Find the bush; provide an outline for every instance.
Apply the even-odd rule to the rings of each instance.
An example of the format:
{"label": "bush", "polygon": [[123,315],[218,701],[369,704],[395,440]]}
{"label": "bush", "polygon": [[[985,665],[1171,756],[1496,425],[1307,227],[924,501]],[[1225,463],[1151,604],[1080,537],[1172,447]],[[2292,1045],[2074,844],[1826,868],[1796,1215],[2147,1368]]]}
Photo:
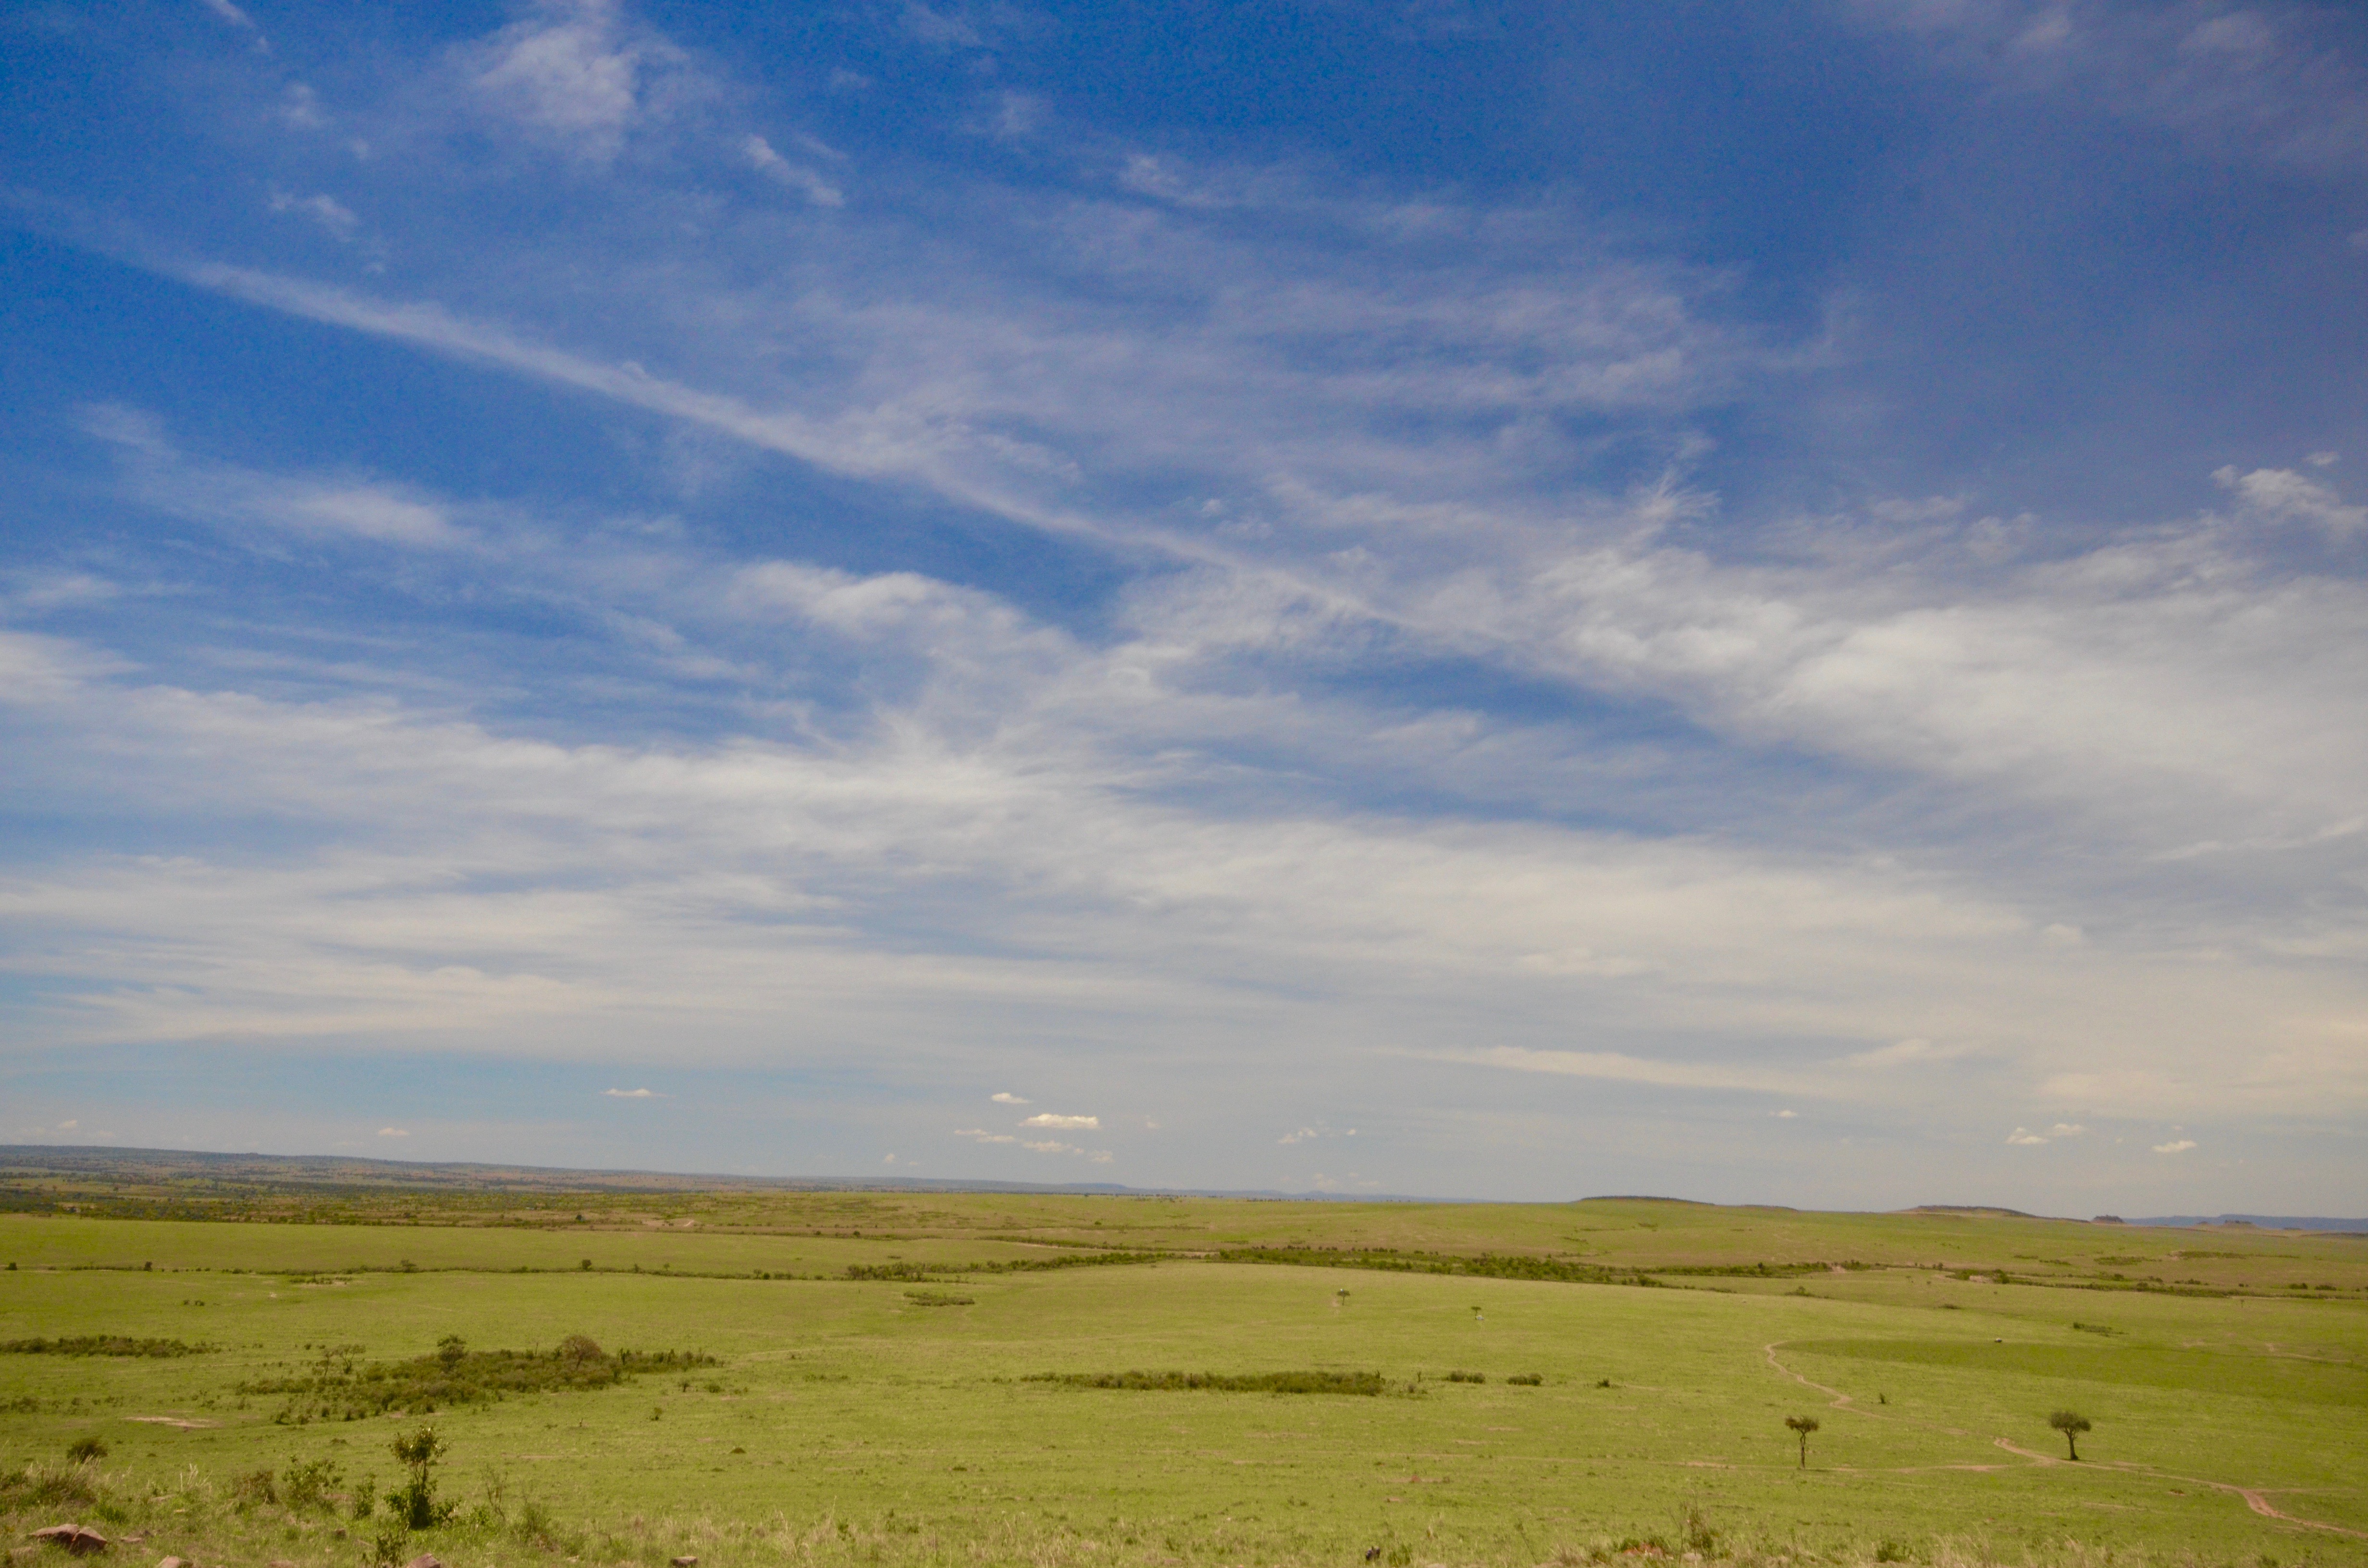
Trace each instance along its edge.
{"label": "bush", "polygon": [[398,1517],[388,1521],[376,1531],[367,1549],[369,1560],[373,1568],[398,1568],[409,1559],[411,1541],[408,1528]]}
{"label": "bush", "polygon": [[1508,1384],[1521,1386],[1542,1386],[1544,1381],[1542,1374],[1531,1373],[1510,1376],[1506,1380]]}
{"label": "bush", "polygon": [[233,1495],[239,1506],[275,1505],[279,1499],[274,1472],[268,1467],[234,1476],[232,1481]]}
{"label": "bush", "polygon": [[56,1339],[34,1338],[0,1342],[0,1353],[141,1358],[175,1358],[208,1353],[216,1347],[204,1344],[191,1345],[176,1339],[136,1339],[120,1335],[67,1336]]}
{"label": "bush", "polygon": [[425,1415],[443,1407],[496,1401],[517,1393],[583,1391],[615,1386],[636,1373],[717,1366],[717,1358],[689,1352],[606,1354],[587,1336],[575,1334],[552,1351],[470,1351],[457,1336],[446,1336],[434,1354],[402,1361],[359,1364],[352,1346],[340,1346],[324,1354],[306,1376],[241,1383],[235,1391],[243,1394],[279,1394],[289,1398],[276,1418],[283,1424],[304,1424],[316,1419],[352,1419],[396,1412]]}
{"label": "bush", "polygon": [[337,1491],[342,1478],[338,1465],[332,1460],[321,1459],[290,1466],[285,1473],[282,1495],[290,1507],[329,1508],[333,1506],[333,1494]]}
{"label": "bush", "polygon": [[78,1464],[105,1458],[108,1451],[106,1443],[95,1437],[84,1437],[72,1443],[66,1450],[69,1460]]}
{"label": "bush", "polygon": [[1460,1370],[1451,1370],[1445,1376],[1445,1381],[1452,1382],[1481,1384],[1486,1381],[1485,1374],[1477,1372]]}

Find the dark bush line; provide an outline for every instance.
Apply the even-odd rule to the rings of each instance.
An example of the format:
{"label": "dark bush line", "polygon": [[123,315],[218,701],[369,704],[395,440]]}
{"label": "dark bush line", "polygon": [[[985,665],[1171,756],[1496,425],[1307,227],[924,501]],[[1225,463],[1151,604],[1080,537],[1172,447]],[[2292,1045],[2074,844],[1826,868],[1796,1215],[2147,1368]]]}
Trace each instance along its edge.
{"label": "dark bush line", "polygon": [[210,1353],[218,1347],[205,1343],[192,1344],[176,1339],[138,1339],[117,1335],[94,1335],[56,1338],[30,1338],[0,1342],[0,1353],[37,1355],[93,1356],[143,1358],[174,1358]]}
{"label": "dark bush line", "polygon": [[902,1261],[879,1264],[848,1264],[845,1276],[848,1279],[880,1281],[924,1281],[955,1276],[1037,1272],[1087,1267],[1152,1264],[1166,1260],[1172,1256],[1161,1252],[1107,1252],[1038,1259],[1019,1259],[954,1266]]}
{"label": "dark bush line", "polygon": [[1389,1383],[1379,1372],[1290,1371],[1247,1374],[1188,1373],[1180,1371],[1154,1372],[1133,1370],[1118,1373],[1039,1373],[1024,1381],[1057,1383],[1074,1387],[1138,1391],[1200,1391],[1376,1396],[1385,1392]]}
{"label": "dark bush line", "polygon": [[573,1335],[554,1351],[468,1351],[457,1338],[448,1338],[437,1353],[407,1360],[360,1364],[347,1351],[324,1355],[310,1375],[238,1384],[238,1393],[288,1395],[288,1402],[274,1418],[281,1424],[305,1424],[314,1420],[353,1420],[397,1410],[417,1415],[447,1406],[499,1401],[514,1394],[588,1391],[615,1386],[640,1373],[719,1365],[717,1358],[695,1352],[604,1352],[586,1336]]}
{"label": "dark bush line", "polygon": [[1259,1247],[1224,1250],[1214,1255],[1217,1261],[1349,1268],[1381,1271],[1664,1288],[1649,1272],[1638,1267],[1617,1268],[1524,1255],[1460,1255],[1401,1252],[1387,1248],[1341,1249],[1299,1247]]}

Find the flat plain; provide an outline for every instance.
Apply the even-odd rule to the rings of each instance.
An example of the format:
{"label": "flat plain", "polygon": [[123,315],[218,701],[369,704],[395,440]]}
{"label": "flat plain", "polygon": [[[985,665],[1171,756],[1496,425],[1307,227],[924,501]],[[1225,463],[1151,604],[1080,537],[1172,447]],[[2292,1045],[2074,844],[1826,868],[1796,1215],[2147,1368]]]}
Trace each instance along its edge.
{"label": "flat plain", "polygon": [[[0,1228],[1,1497],[14,1533],[85,1516],[130,1554],[324,1568],[427,1549],[454,1568],[515,1563],[860,1562],[1547,1563],[1648,1557],[1850,1562],[2368,1562],[2368,1238],[2214,1227],[2153,1230],[1967,1210],[1833,1215],[1627,1199],[1534,1205],[1294,1202],[1076,1195],[742,1191],[440,1191],[20,1176]],[[571,1334],[614,1353],[697,1352],[712,1362],[625,1369],[605,1385],[355,1410],[341,1381],[358,1369],[509,1349],[549,1358]],[[390,1538],[382,1494],[404,1478],[392,1442],[435,1426],[450,1523]],[[1380,1374],[1378,1394],[1092,1384],[1125,1373]],[[98,1338],[190,1354],[59,1353],[59,1343]],[[2048,1417],[2062,1409],[2089,1419],[2076,1463]],[[1787,1417],[1816,1419],[1805,1458]]]}

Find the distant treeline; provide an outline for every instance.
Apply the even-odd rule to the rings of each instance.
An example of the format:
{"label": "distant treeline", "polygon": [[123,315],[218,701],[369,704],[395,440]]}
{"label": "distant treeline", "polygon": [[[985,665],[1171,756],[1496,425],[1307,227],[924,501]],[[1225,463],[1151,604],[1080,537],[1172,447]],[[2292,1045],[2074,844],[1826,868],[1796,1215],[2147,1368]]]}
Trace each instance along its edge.
{"label": "distant treeline", "polygon": [[0,1353],[34,1355],[94,1356],[141,1358],[176,1358],[211,1352],[217,1347],[205,1343],[192,1344],[176,1339],[137,1339],[125,1336],[103,1335],[20,1339],[0,1342]]}
{"label": "distant treeline", "polygon": [[1039,1373],[1025,1381],[1057,1383],[1075,1387],[1139,1391],[1195,1391],[1331,1394],[1375,1396],[1386,1391],[1389,1383],[1379,1372],[1289,1371],[1245,1374],[1190,1373],[1179,1371],[1153,1372],[1133,1370],[1112,1373]]}
{"label": "distant treeline", "polygon": [[1464,1255],[1401,1251],[1390,1248],[1335,1248],[1303,1246],[1231,1248],[1213,1255],[1220,1261],[1581,1283],[1656,1287],[1664,1283],[1654,1276],[1784,1278],[1828,1273],[1837,1268],[1857,1271],[1877,1267],[1858,1261],[1769,1264],[1606,1267],[1570,1259],[1526,1255]]}
{"label": "distant treeline", "polygon": [[1229,1248],[1213,1255],[1218,1261],[1580,1283],[1656,1287],[1661,1283],[1638,1267],[1614,1267],[1530,1255],[1459,1255],[1399,1251],[1386,1248],[1285,1247]]}
{"label": "distant treeline", "polygon": [[1149,1251],[1073,1254],[1040,1259],[1019,1259],[967,1264],[959,1266],[903,1261],[876,1264],[848,1265],[846,1276],[848,1279],[883,1281],[924,1281],[953,1275],[1000,1274],[1047,1271],[1088,1267],[1153,1264],[1170,1258],[1173,1255]]}

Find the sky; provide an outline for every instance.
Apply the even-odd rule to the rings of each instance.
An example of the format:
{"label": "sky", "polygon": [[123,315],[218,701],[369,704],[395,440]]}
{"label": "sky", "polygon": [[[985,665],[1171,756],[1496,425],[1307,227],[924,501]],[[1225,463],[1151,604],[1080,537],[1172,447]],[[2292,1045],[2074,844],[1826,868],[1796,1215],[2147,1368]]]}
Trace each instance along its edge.
{"label": "sky", "polygon": [[1082,4],[10,0],[0,46],[0,1140],[878,1179],[902,1176],[1542,1199],[1614,1192],[1841,1208],[1995,1202],[2043,1212],[2359,1212],[2368,1143],[2368,12],[2271,0],[1918,0]]}

